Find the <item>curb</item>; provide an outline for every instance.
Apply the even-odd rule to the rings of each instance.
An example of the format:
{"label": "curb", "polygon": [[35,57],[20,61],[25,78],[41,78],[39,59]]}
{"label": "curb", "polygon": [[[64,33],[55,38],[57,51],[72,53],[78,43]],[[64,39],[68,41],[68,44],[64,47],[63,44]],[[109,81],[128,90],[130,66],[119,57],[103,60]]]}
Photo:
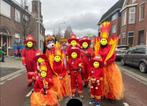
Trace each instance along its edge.
{"label": "curb", "polygon": [[134,79],[147,86],[147,78],[144,77],[133,72],[127,70],[127,69],[120,67],[121,71],[122,69],[122,73],[123,73]]}
{"label": "curb", "polygon": [[2,85],[6,83],[6,82],[11,80],[25,73],[25,69],[21,69],[17,71],[9,74],[0,78],[0,85]]}

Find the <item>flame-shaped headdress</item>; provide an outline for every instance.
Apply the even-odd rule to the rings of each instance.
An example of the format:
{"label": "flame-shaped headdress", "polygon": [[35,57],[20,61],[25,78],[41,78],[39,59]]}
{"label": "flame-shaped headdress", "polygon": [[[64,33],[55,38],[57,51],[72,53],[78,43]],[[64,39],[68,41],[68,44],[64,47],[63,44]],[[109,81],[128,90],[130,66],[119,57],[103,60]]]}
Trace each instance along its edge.
{"label": "flame-shaped headdress", "polygon": [[111,23],[107,21],[105,22],[103,22],[100,27],[100,37],[103,38],[108,39],[110,30],[111,30]]}

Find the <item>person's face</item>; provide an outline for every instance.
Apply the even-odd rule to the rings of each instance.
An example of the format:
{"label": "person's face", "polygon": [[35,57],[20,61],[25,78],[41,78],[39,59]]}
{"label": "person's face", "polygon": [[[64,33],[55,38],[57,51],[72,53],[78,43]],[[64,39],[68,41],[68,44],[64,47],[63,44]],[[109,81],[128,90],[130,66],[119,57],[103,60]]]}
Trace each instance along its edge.
{"label": "person's face", "polygon": [[82,45],[82,46],[84,49],[88,48],[88,43],[87,42],[83,42]]}
{"label": "person's face", "polygon": [[27,47],[32,48],[33,46],[33,42],[29,41],[28,43],[27,41]]}
{"label": "person's face", "polygon": [[78,56],[76,52],[73,52],[71,55],[71,57],[74,59],[78,57],[76,56]]}
{"label": "person's face", "polygon": [[36,61],[38,61],[38,63],[40,63],[44,62],[44,59],[40,58]]}
{"label": "person's face", "polygon": [[102,46],[106,46],[108,42],[107,39],[104,38],[100,40],[100,42]]}
{"label": "person's face", "polygon": [[60,62],[61,61],[61,57],[59,56],[55,56],[54,59],[55,62]]}
{"label": "person's face", "polygon": [[45,71],[41,71],[40,75],[41,75],[42,78],[45,78],[47,76],[47,72]]}
{"label": "person's face", "polygon": [[94,68],[98,68],[99,66],[99,62],[95,61],[93,64]]}
{"label": "person's face", "polygon": [[72,46],[76,46],[77,44],[78,43],[74,40],[72,40],[71,43]]}

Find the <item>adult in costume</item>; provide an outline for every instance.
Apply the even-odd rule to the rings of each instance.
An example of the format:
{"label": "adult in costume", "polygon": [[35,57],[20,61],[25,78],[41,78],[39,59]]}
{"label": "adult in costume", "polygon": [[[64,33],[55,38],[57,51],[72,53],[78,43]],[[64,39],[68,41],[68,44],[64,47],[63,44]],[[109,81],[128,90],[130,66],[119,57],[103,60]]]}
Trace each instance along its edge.
{"label": "adult in costume", "polygon": [[111,26],[110,22],[105,22],[101,25],[100,30],[100,37],[98,38],[96,38],[96,44],[95,49],[101,57],[104,65],[105,65],[103,69],[104,69],[104,82],[105,94],[105,98],[112,100],[118,100],[122,99],[124,95],[123,96],[124,92],[124,87],[122,77],[122,75],[118,67],[115,62],[115,58],[116,56],[115,52],[117,44],[119,39],[118,36],[114,36],[114,35],[111,37],[109,37],[109,33],[111,28]]}
{"label": "adult in costume", "polygon": [[38,50],[35,49],[35,43],[36,43],[32,35],[30,33],[26,38],[25,42],[24,43],[25,47],[22,51],[22,64],[25,65],[27,72],[28,79],[29,85],[31,85],[33,80],[32,78],[34,74],[35,71],[33,65],[34,65],[34,61],[33,58],[35,57],[36,53]]}
{"label": "adult in costume", "polygon": [[84,72],[83,70],[84,74],[83,72],[84,81],[86,86],[88,85],[88,77],[90,66],[90,62],[93,56],[94,55],[93,50],[94,49],[90,48],[91,40],[87,38],[89,37],[85,36],[82,38],[81,39],[79,42],[81,49],[81,59],[85,61],[83,61],[84,69],[83,68]]}
{"label": "adult in costume", "polygon": [[39,55],[34,58],[36,71],[35,80],[34,87],[34,91],[32,95],[31,96],[31,106],[58,106],[58,100],[56,92],[55,92],[51,89],[53,85],[52,75],[50,66],[49,66],[47,57],[44,55],[41,54]]}
{"label": "adult in costume", "polygon": [[81,76],[82,72],[82,68],[83,68],[82,64],[82,60],[80,58],[80,52],[79,48],[75,47],[71,47],[70,51],[69,52],[69,56],[70,56],[68,60],[68,67],[70,71],[71,81],[72,96],[76,96],[76,90],[78,91],[78,95],[82,98],[83,98],[83,85],[82,74]]}
{"label": "adult in costume", "polygon": [[100,106],[100,102],[103,95],[103,79],[104,75],[103,70],[103,66],[101,62],[101,58],[100,60],[99,56],[96,56],[92,59],[91,64],[89,76],[88,80],[89,78],[89,80],[90,93],[91,99],[89,103],[90,104],[96,104],[96,106]]}

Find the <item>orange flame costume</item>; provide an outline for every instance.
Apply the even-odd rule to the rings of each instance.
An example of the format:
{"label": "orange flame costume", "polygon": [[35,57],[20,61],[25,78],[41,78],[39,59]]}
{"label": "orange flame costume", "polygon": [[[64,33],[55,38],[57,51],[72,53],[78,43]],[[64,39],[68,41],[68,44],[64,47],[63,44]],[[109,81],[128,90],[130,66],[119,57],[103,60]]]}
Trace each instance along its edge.
{"label": "orange flame costume", "polygon": [[70,79],[66,71],[64,60],[65,59],[65,55],[63,51],[62,51],[59,43],[57,42],[55,45],[55,52],[52,56],[50,60],[51,67],[53,71],[54,75],[53,77],[54,85],[53,89],[58,93],[60,99],[62,99],[63,98],[71,95],[70,83]]}
{"label": "orange flame costume", "polygon": [[108,99],[115,100],[119,100],[123,98],[124,94],[124,87],[122,77],[122,75],[118,67],[115,62],[115,58],[116,56],[115,52],[116,48],[119,38],[118,36],[112,36],[110,39],[109,34],[111,27],[111,26],[110,22],[103,22],[100,28],[100,37],[95,39],[95,52],[101,56],[103,63],[106,66],[103,68],[104,72],[104,83],[105,93],[105,97]]}
{"label": "orange flame costume", "polygon": [[55,92],[51,89],[53,85],[51,69],[49,65],[47,57],[44,55],[40,54],[34,58],[35,64],[34,64],[36,68],[36,75],[34,79],[35,79],[34,87],[34,91],[32,95],[31,96],[31,106],[48,106],[46,105],[53,106],[58,106],[58,100],[56,92]]}

